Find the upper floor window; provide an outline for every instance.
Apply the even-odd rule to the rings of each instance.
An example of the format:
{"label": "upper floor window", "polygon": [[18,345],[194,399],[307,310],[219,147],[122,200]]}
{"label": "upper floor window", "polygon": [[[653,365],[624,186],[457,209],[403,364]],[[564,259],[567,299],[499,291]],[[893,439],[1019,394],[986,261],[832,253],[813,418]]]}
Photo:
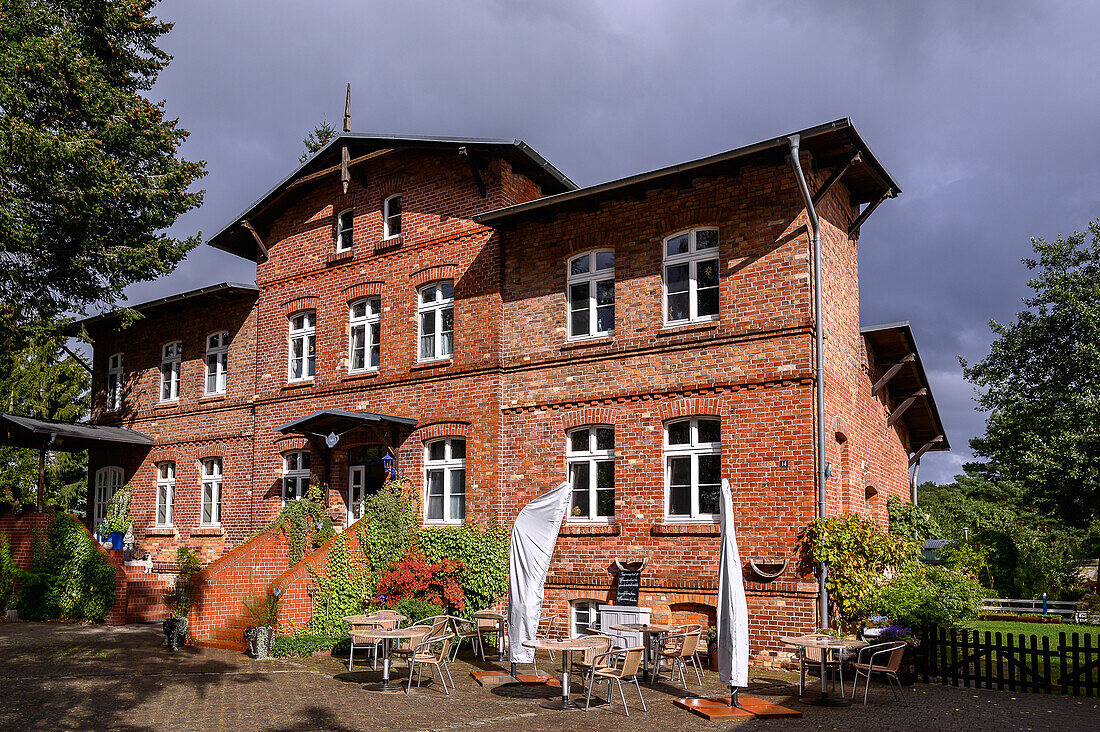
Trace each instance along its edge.
{"label": "upper floor window", "polygon": [[465,517],[465,470],[466,444],[463,438],[446,438],[427,443],[425,465],[425,522],[444,523],[462,523]]}
{"label": "upper floor window", "polygon": [[579,338],[606,334],[614,329],[614,252],[609,250],[597,250],[573,257],[568,261],[567,286],[569,311],[568,328],[570,338]]}
{"label": "upper floor window", "polygon": [[97,470],[95,476],[93,503],[93,526],[98,524],[105,518],[110,502],[114,495],[123,485],[123,471],[121,467],[115,466],[106,466]]}
{"label": "upper floor window", "polygon": [[310,454],[308,450],[291,452],[284,454],[283,485],[283,501],[289,501],[297,500],[307,495],[310,478]]}
{"label": "upper floor window", "polygon": [[122,409],[123,375],[123,353],[117,353],[109,356],[107,376],[107,411],[116,411]]}
{"label": "upper floor window", "polygon": [[180,341],[165,344],[162,348],[162,356],[160,372],[160,402],[173,401],[179,399],[179,389],[182,345]]}
{"label": "upper floor window", "polygon": [[168,461],[157,464],[156,499],[156,526],[170,526],[173,522],[174,488],[175,476],[175,462]]}
{"label": "upper floor window", "polygon": [[353,243],[353,212],[350,208],[341,212],[337,217],[336,238],[336,251],[347,251],[352,249]]}
{"label": "upper floor window", "polygon": [[386,198],[383,205],[384,233],[385,238],[391,238],[400,235],[402,231],[402,202],[401,195],[394,195]]}
{"label": "upper floor window", "polygon": [[200,523],[204,525],[220,525],[222,501],[222,458],[214,457],[205,459],[201,462],[201,489],[200,512]]}
{"label": "upper floor window", "polygon": [[454,302],[454,290],[452,281],[447,280],[425,286],[419,291],[418,304],[419,326],[419,361],[428,361],[451,357],[453,350]]}
{"label": "upper floor window", "polygon": [[609,426],[587,426],[569,431],[566,454],[572,493],[572,503],[569,515],[570,521],[608,521],[614,518],[614,491],[615,473],[614,428]]}
{"label": "upper floor window", "polygon": [[369,297],[351,304],[349,310],[349,372],[360,372],[378,369],[380,357],[380,297]]}
{"label": "upper floor window", "polygon": [[676,519],[688,519],[711,520],[718,514],[721,477],[721,433],[720,420],[712,417],[697,417],[668,422],[665,427],[666,493],[666,516]]}
{"label": "upper floor window", "polygon": [[289,381],[301,381],[313,379],[315,374],[316,346],[316,311],[309,310],[300,312],[290,316],[289,325],[289,354],[288,375]]}
{"label": "upper floor window", "polygon": [[663,243],[664,265],[664,304],[665,320],[667,324],[713,319],[718,316],[719,290],[718,263],[718,229],[712,227],[694,229],[667,237]]}
{"label": "upper floor window", "polygon": [[229,333],[225,331],[208,335],[206,341],[206,366],[205,391],[206,395],[226,393],[227,385],[227,362],[229,342]]}

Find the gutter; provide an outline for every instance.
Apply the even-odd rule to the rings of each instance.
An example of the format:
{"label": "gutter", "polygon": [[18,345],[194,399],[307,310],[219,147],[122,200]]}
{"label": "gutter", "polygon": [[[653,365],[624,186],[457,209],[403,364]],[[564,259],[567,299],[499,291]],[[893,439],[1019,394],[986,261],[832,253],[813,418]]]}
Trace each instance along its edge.
{"label": "gutter", "polygon": [[[814,420],[816,435],[816,486],[817,490],[816,513],[817,518],[826,518],[826,486],[827,474],[825,458],[823,336],[822,292],[821,273],[821,237],[820,224],[802,168],[799,155],[800,135],[796,134],[788,138],[791,163],[810,221],[813,237],[813,255],[815,382],[815,409]],[[827,566],[823,562],[819,567],[819,611],[822,627],[827,628],[829,624],[828,592],[825,585]]]}

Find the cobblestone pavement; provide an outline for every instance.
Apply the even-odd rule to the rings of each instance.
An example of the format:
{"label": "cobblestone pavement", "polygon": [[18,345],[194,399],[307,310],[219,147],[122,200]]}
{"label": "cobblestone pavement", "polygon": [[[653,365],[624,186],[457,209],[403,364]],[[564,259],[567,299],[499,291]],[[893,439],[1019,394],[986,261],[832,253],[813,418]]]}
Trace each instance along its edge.
{"label": "cobblestone pavement", "polygon": [[[672,705],[671,700],[684,692],[670,685],[642,686],[649,712],[643,712],[627,689],[632,716],[624,716],[621,705],[585,712],[560,712],[539,708],[538,701],[559,693],[544,687],[481,688],[470,678],[471,662],[461,660],[452,667],[458,690],[446,697],[436,684],[407,695],[383,695],[365,691],[361,684],[379,679],[381,673],[357,666],[354,673],[347,673],[345,661],[331,657],[259,662],[233,652],[191,648],[172,654],[164,648],[163,637],[156,626],[96,627],[31,623],[0,623],[0,730],[262,730],[270,732],[377,730],[612,730],[739,729],[981,730],[1100,729],[1100,700],[918,685],[905,691],[909,707],[895,701],[887,688],[872,686],[870,705],[827,709],[799,704],[791,674],[753,674],[754,695],[802,711],[803,719],[708,722]],[[703,693],[719,692],[716,674],[706,673]],[[548,670],[556,666],[542,658],[540,668]]]}

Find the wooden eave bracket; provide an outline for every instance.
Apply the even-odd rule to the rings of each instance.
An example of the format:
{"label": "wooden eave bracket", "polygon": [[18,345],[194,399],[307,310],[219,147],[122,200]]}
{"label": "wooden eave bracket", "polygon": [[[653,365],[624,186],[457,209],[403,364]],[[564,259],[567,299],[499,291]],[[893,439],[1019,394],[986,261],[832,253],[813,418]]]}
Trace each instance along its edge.
{"label": "wooden eave bracket", "polygon": [[341,153],[342,159],[340,164],[328,167],[298,178],[285,185],[287,191],[336,172],[341,172],[342,179],[345,172],[351,168],[368,161],[377,159],[401,150],[403,148],[394,148],[380,149],[364,155],[344,161],[343,157],[347,147],[343,146]]}
{"label": "wooden eave bracket", "polygon": [[866,206],[863,210],[848,228],[848,235],[850,239],[857,233],[860,227],[882,202],[889,198],[897,196],[893,189],[887,189],[878,200]]}
{"label": "wooden eave bracket", "polygon": [[340,177],[343,194],[347,194],[350,182],[350,174],[349,169],[350,155],[346,144],[341,147],[341,154]]}
{"label": "wooden eave bracket", "polygon": [[939,435],[927,442],[916,452],[910,457],[908,462],[910,467],[919,461],[922,456],[933,447],[938,444],[942,443],[944,440],[944,435]]}
{"label": "wooden eave bracket", "polygon": [[812,196],[812,202],[815,209],[832,188],[843,176],[852,165],[861,162],[861,155],[857,151],[850,159],[835,170],[816,193]]}
{"label": "wooden eave bracket", "polygon": [[488,194],[487,187],[482,176],[481,171],[487,167],[487,163],[483,159],[476,155],[472,154],[466,146],[460,146],[458,150],[458,154],[466,158],[468,162],[472,179],[482,199],[486,198]]}
{"label": "wooden eave bracket", "polygon": [[872,395],[877,394],[906,364],[914,362],[916,358],[915,353],[909,353],[888,369],[884,375],[876,382],[872,388]]}
{"label": "wooden eave bracket", "polygon": [[240,222],[242,227],[251,234],[258,248],[262,260],[266,262],[269,258],[268,249],[258,232],[248,219],[244,219]]}
{"label": "wooden eave bracket", "polygon": [[892,426],[918,398],[926,396],[928,392],[927,388],[921,388],[903,401],[890,414],[887,419],[887,427]]}

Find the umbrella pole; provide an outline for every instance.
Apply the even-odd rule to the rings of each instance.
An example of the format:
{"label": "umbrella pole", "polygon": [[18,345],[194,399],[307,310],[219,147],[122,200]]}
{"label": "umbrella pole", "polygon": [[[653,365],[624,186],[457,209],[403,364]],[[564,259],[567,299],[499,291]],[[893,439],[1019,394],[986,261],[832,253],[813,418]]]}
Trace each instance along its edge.
{"label": "umbrella pole", "polygon": [[510,666],[510,673],[511,677],[516,678],[516,663],[511,661]]}
{"label": "umbrella pole", "polygon": [[738,697],[738,689],[732,683],[730,686],[731,693],[730,696],[730,701],[729,705],[732,709],[734,707],[741,708],[741,706]]}

